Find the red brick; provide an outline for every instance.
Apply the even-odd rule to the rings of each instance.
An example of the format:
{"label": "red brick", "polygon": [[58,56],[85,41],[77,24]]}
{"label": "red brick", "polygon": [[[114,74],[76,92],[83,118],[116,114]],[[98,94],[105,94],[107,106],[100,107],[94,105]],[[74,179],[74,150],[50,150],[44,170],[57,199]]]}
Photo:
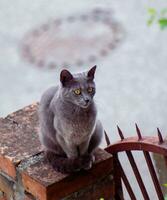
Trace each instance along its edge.
{"label": "red brick", "polygon": [[26,193],[24,197],[24,200],[34,200],[35,198],[31,195],[27,193]]}
{"label": "red brick", "polygon": [[0,200],[7,200],[5,196],[1,197],[0,196]]}
{"label": "red brick", "polygon": [[1,191],[5,194],[7,194],[5,195],[9,198],[13,196],[14,192],[13,188],[14,182],[8,179],[4,176],[0,174],[0,191]]}
{"label": "red brick", "polygon": [[16,163],[13,162],[12,158],[8,157],[10,158],[6,157],[5,157],[1,155],[0,155],[0,170],[1,170],[10,176],[14,178],[16,177],[16,173],[15,166]]}
{"label": "red brick", "polygon": [[0,200],[7,200],[7,199],[2,191],[0,191]]}
{"label": "red brick", "polygon": [[100,198],[104,198],[106,200],[112,200],[114,195],[114,184],[113,180],[111,181],[112,180],[108,181],[110,180],[103,182],[105,183],[101,182],[99,183],[94,190],[90,190],[90,192],[88,193],[86,193],[79,199],[82,200],[88,199],[93,200],[100,200]]}
{"label": "red brick", "polygon": [[72,194],[65,198],[67,200],[86,200],[84,199],[93,200],[100,200],[102,198],[106,200],[113,200],[114,192],[115,191],[113,178],[109,177],[111,176],[107,176],[99,180],[93,184],[80,190],[79,191]]}
{"label": "red brick", "polygon": [[67,175],[59,173],[55,171],[47,164],[43,161],[41,161],[29,167],[24,171],[22,173],[22,181],[24,186],[27,191],[37,198],[41,200],[58,200],[69,195],[70,194],[83,188],[94,183],[101,178],[111,173],[113,168],[112,160],[112,156],[106,152],[102,150],[99,149],[96,154],[97,161],[96,162],[90,170],[83,172],[79,172],[71,175]]}
{"label": "red brick", "polygon": [[4,196],[2,196],[1,198],[0,196],[0,200],[6,200],[8,199]]}
{"label": "red brick", "polygon": [[1,118],[0,121],[0,133],[1,137],[0,142],[0,170],[1,170],[10,176],[14,178],[16,177],[16,166],[23,160],[41,151],[41,146],[38,137],[38,121],[37,108],[37,104],[33,104],[22,109],[9,115],[5,118]]}

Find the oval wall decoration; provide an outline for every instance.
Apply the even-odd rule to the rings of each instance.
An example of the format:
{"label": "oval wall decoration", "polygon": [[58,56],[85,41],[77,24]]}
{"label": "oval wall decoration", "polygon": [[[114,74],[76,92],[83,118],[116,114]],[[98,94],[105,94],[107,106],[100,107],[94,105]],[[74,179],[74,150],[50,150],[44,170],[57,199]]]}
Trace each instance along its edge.
{"label": "oval wall decoration", "polygon": [[51,20],[47,23],[43,24],[35,29],[27,33],[24,37],[21,44],[21,54],[24,59],[28,62],[32,64],[41,68],[54,68],[58,66],[63,67],[88,65],[86,64],[94,63],[101,58],[108,55],[115,48],[122,37],[122,30],[120,26],[113,18],[111,11],[103,9],[95,9],[91,11],[86,13],[80,13],[78,14]]}

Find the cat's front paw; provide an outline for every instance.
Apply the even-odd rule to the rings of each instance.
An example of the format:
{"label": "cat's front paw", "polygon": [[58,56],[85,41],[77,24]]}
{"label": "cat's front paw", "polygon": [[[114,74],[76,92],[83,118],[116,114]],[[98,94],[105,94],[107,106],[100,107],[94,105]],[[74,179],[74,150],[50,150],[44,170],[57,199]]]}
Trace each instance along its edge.
{"label": "cat's front paw", "polygon": [[94,164],[95,160],[95,157],[92,153],[92,161]]}
{"label": "cat's front paw", "polygon": [[86,170],[88,170],[92,168],[92,162],[91,161],[85,165],[83,169]]}
{"label": "cat's front paw", "polygon": [[83,168],[83,169],[87,170],[91,169],[93,164],[95,160],[95,156],[92,154],[87,154],[82,157],[83,159],[83,166],[82,164]]}

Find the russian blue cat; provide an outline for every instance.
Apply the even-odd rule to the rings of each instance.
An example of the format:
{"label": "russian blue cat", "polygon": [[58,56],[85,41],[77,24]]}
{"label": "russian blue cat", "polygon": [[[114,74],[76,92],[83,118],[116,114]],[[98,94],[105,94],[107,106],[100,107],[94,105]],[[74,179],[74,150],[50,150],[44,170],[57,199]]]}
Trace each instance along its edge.
{"label": "russian blue cat", "polygon": [[46,154],[47,159],[54,169],[60,172],[65,173],[69,173],[81,170],[82,169],[87,169],[91,168],[93,163],[95,159],[94,155],[94,151],[99,145],[101,141],[103,133],[103,128],[100,121],[97,118],[97,111],[95,103],[93,98],[95,94],[96,90],[94,79],[96,69],[96,65],[87,72],[72,74],[67,70],[62,70],[60,74],[60,84],[57,86],[49,88],[42,96],[39,107],[40,132],[39,136],[41,143],[44,147]]}

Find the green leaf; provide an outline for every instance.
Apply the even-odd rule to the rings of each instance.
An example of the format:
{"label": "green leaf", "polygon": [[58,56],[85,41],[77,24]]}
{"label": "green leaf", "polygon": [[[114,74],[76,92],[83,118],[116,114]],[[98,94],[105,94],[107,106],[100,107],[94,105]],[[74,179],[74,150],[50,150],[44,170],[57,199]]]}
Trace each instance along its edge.
{"label": "green leaf", "polygon": [[167,183],[162,185],[165,187],[167,187]]}
{"label": "green leaf", "polygon": [[161,29],[167,28],[167,18],[160,18],[158,21],[159,24]]}
{"label": "green leaf", "polygon": [[165,200],[167,200],[167,195],[165,195]]}
{"label": "green leaf", "polygon": [[155,16],[151,16],[147,21],[147,25],[150,26],[152,25],[155,20]]}
{"label": "green leaf", "polygon": [[151,15],[156,15],[156,10],[153,8],[148,8],[148,13]]}
{"label": "green leaf", "polygon": [[148,13],[150,16],[148,20],[147,19],[147,24],[148,26],[152,25],[155,20],[157,16],[157,13],[155,9],[153,8],[148,8]]}

